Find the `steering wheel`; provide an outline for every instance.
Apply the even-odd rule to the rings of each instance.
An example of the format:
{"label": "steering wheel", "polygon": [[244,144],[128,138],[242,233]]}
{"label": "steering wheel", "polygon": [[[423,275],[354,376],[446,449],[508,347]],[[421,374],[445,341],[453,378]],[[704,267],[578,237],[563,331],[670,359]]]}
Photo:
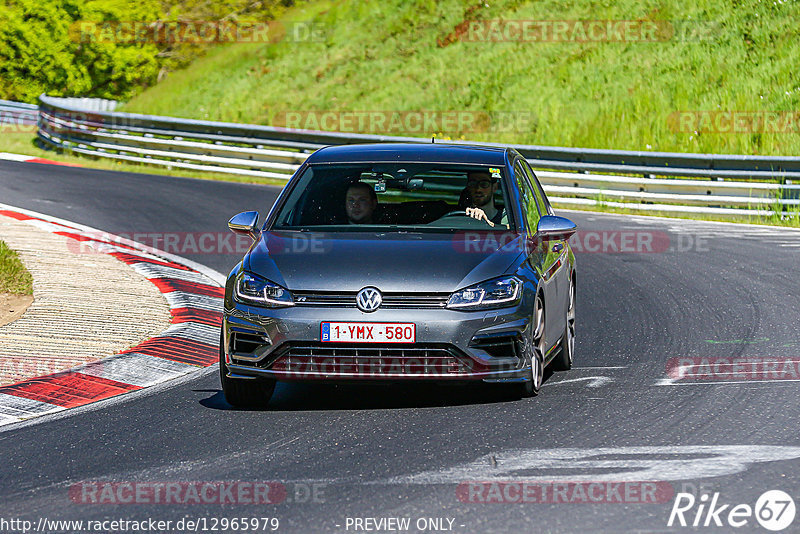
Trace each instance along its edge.
{"label": "steering wheel", "polygon": [[459,216],[470,217],[466,214],[466,210],[456,210],[447,213],[444,215],[440,217],[440,219],[448,217]]}

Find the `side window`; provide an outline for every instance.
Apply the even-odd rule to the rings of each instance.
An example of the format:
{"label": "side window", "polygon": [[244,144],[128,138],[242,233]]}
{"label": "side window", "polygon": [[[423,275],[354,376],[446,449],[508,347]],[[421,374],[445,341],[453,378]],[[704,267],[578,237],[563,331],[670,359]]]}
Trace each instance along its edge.
{"label": "side window", "polygon": [[536,202],[539,209],[539,213],[543,216],[548,215],[549,213],[546,197],[538,181],[528,163],[523,160],[522,165],[525,171],[529,181],[532,186],[536,198]]}
{"label": "side window", "polygon": [[527,178],[519,159],[514,166],[514,171],[515,177],[520,193],[522,201],[522,207],[526,215],[528,230],[531,234],[535,232],[540,218],[539,211],[537,207],[535,194]]}

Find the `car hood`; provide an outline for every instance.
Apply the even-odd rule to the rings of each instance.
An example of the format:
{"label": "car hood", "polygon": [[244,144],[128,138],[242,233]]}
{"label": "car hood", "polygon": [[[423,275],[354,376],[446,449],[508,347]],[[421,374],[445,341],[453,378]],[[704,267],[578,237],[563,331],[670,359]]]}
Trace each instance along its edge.
{"label": "car hood", "polygon": [[450,292],[506,273],[521,255],[520,236],[512,233],[475,232],[452,234],[348,232],[329,233],[287,232],[272,231],[264,233],[244,260],[244,268],[291,290],[316,291],[357,291],[366,286],[374,286],[385,292]]}

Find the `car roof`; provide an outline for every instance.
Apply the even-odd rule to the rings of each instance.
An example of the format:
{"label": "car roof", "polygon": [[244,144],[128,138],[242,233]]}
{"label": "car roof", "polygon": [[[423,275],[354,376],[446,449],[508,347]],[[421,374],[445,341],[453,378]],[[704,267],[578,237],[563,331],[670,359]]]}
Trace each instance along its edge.
{"label": "car roof", "polygon": [[377,143],[371,144],[338,145],[325,147],[313,153],[306,161],[311,164],[376,162],[415,162],[481,164],[501,166],[505,165],[505,155],[509,149],[501,147],[431,143]]}

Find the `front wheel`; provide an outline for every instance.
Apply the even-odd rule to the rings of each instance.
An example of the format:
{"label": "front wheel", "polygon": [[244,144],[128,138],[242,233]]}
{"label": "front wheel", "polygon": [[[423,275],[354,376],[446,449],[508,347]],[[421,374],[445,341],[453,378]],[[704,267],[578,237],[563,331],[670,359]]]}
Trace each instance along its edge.
{"label": "front wheel", "polygon": [[533,397],[539,394],[544,378],[544,345],[545,315],[544,304],[541,295],[537,295],[535,305],[535,312],[534,317],[535,329],[533,335],[533,346],[531,352],[531,365],[529,379],[523,383],[518,385],[518,392],[521,397]]}
{"label": "front wheel", "polygon": [[224,336],[221,332],[220,341],[220,378],[223,392],[226,402],[231,405],[238,408],[261,408],[266,407],[274,391],[276,384],[276,380],[266,379],[241,379],[231,378],[227,376],[227,369],[225,360]]}

